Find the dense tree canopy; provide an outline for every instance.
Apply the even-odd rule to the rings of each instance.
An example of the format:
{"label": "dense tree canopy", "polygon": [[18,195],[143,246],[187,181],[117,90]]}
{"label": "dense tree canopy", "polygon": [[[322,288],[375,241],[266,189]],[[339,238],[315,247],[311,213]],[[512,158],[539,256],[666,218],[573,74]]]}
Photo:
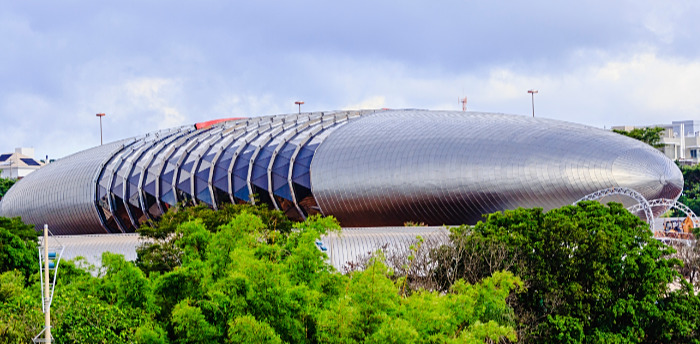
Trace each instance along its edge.
{"label": "dense tree canopy", "polygon": [[661,141],[661,134],[665,129],[661,127],[655,127],[651,128],[636,128],[630,131],[620,130],[614,129],[613,132],[630,137],[638,140],[648,144],[655,148],[661,148],[665,145]]}
{"label": "dense tree canopy", "polygon": [[[139,264],[125,261],[123,256],[106,252],[102,256],[102,266],[96,270],[80,260],[62,263],[52,310],[54,337],[61,343],[313,343],[327,342],[348,343],[453,343],[516,340],[514,311],[506,302],[511,292],[522,291],[522,281],[510,272],[498,272],[472,285],[458,279],[446,293],[423,290],[405,291],[401,281],[394,279],[381,254],[374,257],[366,270],[343,275],[328,264],[325,254],[314,244],[321,234],[341,230],[333,218],[310,217],[306,222],[291,224],[277,213],[251,206],[232,206],[220,212],[199,208],[182,209],[143,230],[153,242],[139,249]],[[24,342],[39,332],[42,318],[37,273],[26,280],[16,269],[0,274],[0,342]]]}
{"label": "dense tree canopy", "polygon": [[4,178],[0,178],[0,199],[2,199],[9,189],[14,185],[17,180],[16,179]]}
{"label": "dense tree canopy", "polygon": [[[203,207],[177,208],[141,231],[149,240],[140,248],[138,262],[128,262],[120,255],[104,252],[100,268],[91,267],[80,259],[62,263],[52,308],[53,334],[58,343],[491,343],[501,342],[614,343],[700,343],[700,300],[675,270],[681,262],[668,257],[674,251],[653,239],[647,225],[616,203],[583,202],[544,213],[541,209],[520,209],[490,214],[476,225],[453,228],[448,243],[434,244],[419,237],[404,256],[403,262],[387,257],[385,251],[374,252],[361,268],[342,275],[329,265],[325,255],[314,242],[323,234],[341,229],[333,218],[310,217],[306,222],[291,223],[278,212],[247,205],[230,205],[217,212]],[[18,219],[0,219],[0,229],[12,244],[0,246],[3,271],[0,275],[0,342],[21,343],[40,332],[42,321],[38,273],[22,264],[23,250],[30,250],[36,258],[36,233]],[[680,290],[670,291],[670,284],[680,285]]]}
{"label": "dense tree canopy", "polygon": [[[523,279],[527,291],[517,295],[517,301],[514,305],[519,321],[522,339],[528,342],[566,342],[573,343],[622,342],[637,343],[652,342],[677,343],[698,342],[698,300],[690,291],[690,286],[684,282],[681,291],[669,292],[670,283],[680,281],[680,276],[674,268],[681,262],[669,257],[673,250],[654,239],[646,224],[625,210],[621,204],[611,203],[607,206],[590,201],[545,212],[540,209],[520,209],[491,214],[482,222],[473,227],[464,226],[453,230],[452,238],[456,244],[447,254],[461,258],[455,266],[456,274],[470,280],[479,280],[494,270],[507,269]],[[692,313],[678,313],[678,307],[690,307]],[[448,272],[442,272],[443,276],[449,277]]]}
{"label": "dense tree canopy", "polygon": [[0,273],[7,271],[17,270],[26,278],[37,271],[38,265],[37,236],[33,226],[27,225],[22,222],[20,218],[8,218],[0,217]]}
{"label": "dense tree canopy", "polygon": [[[696,165],[692,166],[680,166],[684,180],[684,185],[682,193],[678,201],[688,206],[695,214],[700,214],[700,165]],[[676,213],[675,216],[684,216],[684,214]]]}

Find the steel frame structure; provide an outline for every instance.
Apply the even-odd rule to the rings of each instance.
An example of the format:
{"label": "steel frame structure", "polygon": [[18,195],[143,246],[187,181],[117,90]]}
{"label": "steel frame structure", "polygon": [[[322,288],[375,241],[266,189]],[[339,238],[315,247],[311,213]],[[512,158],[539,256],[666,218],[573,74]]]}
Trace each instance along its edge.
{"label": "steel frame structure", "polygon": [[638,202],[634,207],[640,207],[635,211],[633,211],[628,208],[631,212],[643,211],[646,218],[646,222],[650,225],[650,229],[654,231],[654,216],[649,201],[637,191],[623,187],[613,187],[610,188],[599,190],[585,196],[573,203],[573,206],[582,201],[593,200],[598,200],[608,196],[619,195],[626,196],[631,198]]}

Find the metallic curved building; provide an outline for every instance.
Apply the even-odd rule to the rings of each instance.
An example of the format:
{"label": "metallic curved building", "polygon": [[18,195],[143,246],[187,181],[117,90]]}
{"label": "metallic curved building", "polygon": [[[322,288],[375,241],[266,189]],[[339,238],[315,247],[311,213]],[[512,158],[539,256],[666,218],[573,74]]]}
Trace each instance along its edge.
{"label": "metallic curved building", "polygon": [[643,143],[608,131],[571,123],[531,117],[484,113],[416,110],[366,110],[293,114],[228,120],[206,126],[184,126],[111,143],[74,154],[40,169],[17,183],[0,203],[0,216],[21,216],[26,222],[38,225],[49,223],[55,234],[74,234],[132,232],[143,222],[157,217],[179,202],[216,206],[228,202],[263,202],[295,219],[318,213],[336,216],[344,227],[395,226],[410,221],[432,225],[475,223],[483,214],[520,207],[554,208],[573,203],[587,194],[610,187],[625,187],[635,190],[648,199],[664,198],[677,199],[683,187],[682,174],[675,164],[660,152]]}

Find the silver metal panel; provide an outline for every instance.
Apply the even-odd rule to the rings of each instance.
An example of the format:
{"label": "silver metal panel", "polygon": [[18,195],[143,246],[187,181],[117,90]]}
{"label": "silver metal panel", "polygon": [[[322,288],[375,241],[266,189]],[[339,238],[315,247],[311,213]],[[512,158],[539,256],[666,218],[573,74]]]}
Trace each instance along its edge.
{"label": "silver metal panel", "polygon": [[[248,149],[255,149],[267,141],[267,134],[284,124],[286,116],[274,116],[272,122],[265,126],[259,128],[251,135],[245,138],[234,154],[234,157],[231,161],[228,169],[229,177],[229,193],[232,203],[236,203],[234,196],[235,195],[234,184],[234,169],[246,169],[248,172],[246,176],[246,184],[251,185],[250,177],[249,164],[251,164],[250,159],[243,159],[240,155]],[[250,194],[247,196],[250,198]]]}
{"label": "silver metal panel", "polygon": [[[116,202],[114,193],[115,189],[113,186],[114,176],[119,167],[123,154],[130,149],[135,144],[139,143],[143,136],[125,140],[118,150],[114,151],[109,158],[104,163],[100,164],[100,168],[97,177],[95,204],[107,231],[113,233],[125,231],[121,221],[118,220],[119,214],[116,213]],[[106,189],[103,195],[99,195],[102,188]]]}
{"label": "silver metal panel", "polygon": [[134,228],[138,228],[139,224],[138,220],[133,213],[129,201],[131,189],[129,180],[135,170],[136,164],[143,157],[144,153],[153,148],[157,143],[171,135],[176,130],[168,130],[155,133],[152,138],[139,148],[137,152],[128,158],[124,166],[125,172],[123,176],[123,204]]}
{"label": "silver metal panel", "polygon": [[[108,178],[111,192],[110,191],[109,203],[112,213],[115,214],[115,220],[123,234],[129,230],[129,222],[123,221],[127,219],[120,218],[118,208],[123,202],[125,188],[123,184],[119,184],[122,188],[117,187],[117,183],[125,180],[117,174],[123,169],[126,159],[134,155],[134,154],[146,141],[142,139],[139,139],[124,149],[118,154],[114,156],[113,162],[109,165],[114,168],[109,170]],[[122,195],[120,200],[116,199],[115,191],[121,188]],[[123,210],[126,214],[126,209]]]}
{"label": "silver metal panel", "polygon": [[[223,126],[219,126],[207,129],[199,129],[200,133],[185,147],[176,164],[176,167],[172,182],[172,187],[176,201],[183,201],[178,196],[178,190],[177,186],[182,181],[180,180],[184,165],[190,157],[191,152],[197,148],[203,142],[209,139],[213,136],[220,133],[223,129]],[[189,171],[185,170],[186,173],[190,173],[190,177],[191,179],[189,183],[191,196],[190,199],[194,199],[194,195],[192,186],[194,177]],[[193,157],[199,160],[200,157]]]}
{"label": "silver metal panel", "polygon": [[297,146],[290,159],[288,174],[288,183],[292,197],[294,201],[294,205],[301,217],[305,219],[306,217],[299,204],[299,201],[295,193],[292,180],[293,176],[294,166],[295,160],[303,146],[317,134],[323,130],[323,125],[317,125],[319,126],[314,126],[312,130],[307,134]]}
{"label": "silver metal panel", "polygon": [[[182,136],[173,144],[169,147],[163,156],[158,155],[157,159],[163,159],[159,161],[160,167],[158,170],[156,181],[156,193],[158,201],[157,203],[161,213],[165,213],[170,206],[171,205],[161,198],[165,195],[161,189],[161,179],[162,177],[170,166],[168,166],[173,159],[178,159],[184,147],[194,138],[203,133],[203,131],[195,130],[186,135]],[[173,167],[173,180],[176,180],[177,174],[179,167],[176,163]],[[175,199],[176,190],[172,186],[172,180],[171,183],[171,188],[169,192],[173,192],[173,199]]]}
{"label": "silver metal panel", "polygon": [[436,247],[436,245],[449,243],[449,229],[440,226],[430,227],[405,227],[374,227],[352,228],[343,228],[340,234],[336,233],[330,233],[320,238],[320,242],[326,251],[330,264],[342,272],[350,264],[366,263],[368,257],[380,250],[388,254],[396,253],[405,256],[409,251],[409,247],[417,242],[419,235],[431,247]]}
{"label": "silver metal panel", "polygon": [[[288,213],[310,211],[336,216],[345,227],[399,225],[409,221],[433,225],[473,223],[486,213],[519,207],[541,207],[547,209],[563,206],[600,189],[623,187],[637,191],[648,199],[677,199],[683,186],[682,175],[676,166],[659,152],[640,142],[606,131],[575,124],[524,116],[417,110],[370,110],[267,116],[215,124],[211,129],[195,130],[192,126],[175,129],[167,139],[156,133],[97,147],[60,160],[33,173],[15,185],[0,204],[0,216],[20,216],[37,226],[49,222],[56,234],[102,233],[108,227],[118,231],[119,221],[129,222],[124,230],[133,230],[138,221],[130,211],[128,200],[130,186],[122,185],[138,170],[141,174],[138,183],[141,208],[147,216],[158,216],[164,209],[154,209],[163,205],[161,186],[174,188],[168,202],[178,197],[196,199],[194,179],[178,195],[174,194],[178,187],[181,166],[194,164],[185,171],[194,178],[205,154],[212,159],[207,183],[213,201],[235,201],[233,179],[238,178],[235,187],[246,192],[257,191],[251,173],[255,173],[257,188],[264,184],[261,173],[266,168],[268,188],[265,192],[274,207],[275,195],[271,181],[274,164],[283,150],[290,166],[280,165],[287,173],[286,182],[291,192],[279,187],[279,174],[276,188],[284,192]],[[172,170],[173,178],[167,185],[160,185],[163,174]],[[358,245],[369,245],[369,238],[356,239]],[[101,218],[100,208],[110,217]],[[664,211],[664,207],[655,207],[654,212]],[[123,201],[115,198],[124,193]]]}
{"label": "silver metal panel", "polygon": [[235,141],[233,145],[237,144],[236,149],[229,164],[227,171],[229,176],[228,183],[228,191],[231,203],[236,203],[234,196],[234,192],[233,188],[234,186],[233,173],[235,165],[238,163],[244,164],[245,162],[239,162],[239,156],[247,146],[250,142],[254,140],[262,134],[260,133],[270,130],[272,124],[267,124],[264,126],[259,128],[254,131],[249,133],[244,137],[240,140]]}
{"label": "silver metal panel", "polygon": [[[347,112],[343,113],[331,113],[332,116],[325,117],[323,121],[317,126],[313,126],[307,135],[306,135],[298,142],[297,147],[293,153],[290,160],[288,175],[288,183],[292,197],[294,201],[294,205],[300,215],[304,220],[306,217],[306,212],[302,210],[301,202],[302,200],[295,190],[293,180],[294,174],[294,170],[296,166],[295,162],[300,152],[306,145],[319,144],[331,133],[339,126],[345,124],[350,117],[351,113]],[[362,112],[355,112],[352,117],[355,118],[362,114]],[[321,209],[319,207],[318,211],[323,214]],[[313,197],[313,192],[311,196]]]}
{"label": "silver metal panel", "polygon": [[[155,219],[153,215],[149,212],[148,199],[147,193],[145,189],[147,182],[147,176],[149,172],[153,173],[157,170],[157,166],[160,161],[159,157],[167,151],[173,142],[177,142],[183,137],[194,131],[194,127],[185,128],[181,127],[176,133],[176,134],[163,141],[158,143],[156,147],[150,152],[148,157],[142,166],[141,175],[139,182],[139,193],[142,211],[150,219]],[[159,181],[156,179],[155,184],[155,189],[159,190],[157,185]],[[160,210],[159,202],[156,200],[155,204]],[[154,191],[156,195],[152,196],[157,197],[157,191]]]}
{"label": "silver metal panel", "polygon": [[[255,162],[260,152],[263,148],[269,144],[272,139],[284,131],[284,127],[278,127],[263,137],[263,139],[259,141],[255,150],[249,159],[247,179],[247,187],[250,195],[254,195],[252,180],[253,176],[252,175]],[[251,203],[255,205],[255,199],[251,197]]]}
{"label": "silver metal panel", "polygon": [[53,233],[75,234],[98,233],[105,233],[104,228],[95,209],[94,179],[102,163],[109,158],[114,151],[124,144],[124,140],[100,146],[65,157],[43,167],[28,175],[13,186],[2,200],[1,216],[10,217],[21,216],[26,223],[34,224],[37,230],[41,229],[45,223],[50,223]]}
{"label": "silver metal panel", "polygon": [[[170,142],[178,138],[186,129],[181,127],[162,132],[161,134],[157,135],[150,145],[145,146],[141,153],[133,162],[129,174],[126,178],[131,178],[136,172],[140,176],[136,183],[139,207],[142,213],[148,218],[148,213],[146,208],[146,204],[144,199],[143,184],[148,167],[155,156],[162,148]],[[129,213],[134,221],[133,216],[130,211]],[[125,204],[129,201],[125,199]]]}
{"label": "silver metal panel", "polygon": [[635,189],[648,198],[677,198],[683,184],[681,173],[675,165],[658,151],[643,143],[611,132],[575,124],[550,120],[497,114],[404,110],[382,112],[364,116],[340,128],[326,139],[317,150],[311,166],[312,191],[323,213],[336,216],[344,226],[371,226],[400,225],[408,221],[421,222],[432,225],[475,223],[485,214],[501,210],[522,207],[541,207],[546,210],[570,204],[585,195],[601,189],[618,186]]}
{"label": "silver metal panel", "polygon": [[311,120],[308,116],[305,121],[299,125],[293,127],[293,130],[287,130],[284,135],[280,137],[278,144],[273,152],[267,168],[268,174],[268,190],[269,196],[272,201],[273,205],[278,211],[280,208],[275,200],[273,186],[273,182],[272,178],[273,174],[273,166],[276,160],[279,153],[287,144],[291,140],[309,127],[320,122],[320,118]]}
{"label": "silver metal panel", "polygon": [[[219,143],[216,144],[210,149],[217,152],[211,163],[211,167],[208,179],[210,195],[212,200],[216,200],[214,188],[214,183],[215,169],[224,152],[228,150],[233,145],[238,141],[238,139],[248,134],[250,130],[259,126],[261,122],[261,118],[255,118],[257,119],[247,120],[243,126],[236,125],[232,131],[227,131],[226,134]],[[214,203],[214,209],[218,208],[216,201]],[[234,161],[235,157],[231,160]]]}
{"label": "silver metal panel", "polygon": [[[207,180],[207,187],[211,200],[215,200],[211,188],[213,175],[214,165],[216,158],[224,147],[222,143],[226,142],[226,138],[234,136],[234,132],[242,130],[248,125],[248,121],[239,120],[237,121],[223,122],[217,126],[220,130],[216,132],[216,135],[212,135],[200,144],[188,159],[193,159],[195,162],[192,167],[190,173],[192,177],[190,181],[190,192],[192,196],[192,200],[195,205],[199,202],[196,191],[197,179],[197,175],[206,156],[214,154],[214,156],[207,166],[210,170]],[[216,206],[215,201],[213,206]]]}

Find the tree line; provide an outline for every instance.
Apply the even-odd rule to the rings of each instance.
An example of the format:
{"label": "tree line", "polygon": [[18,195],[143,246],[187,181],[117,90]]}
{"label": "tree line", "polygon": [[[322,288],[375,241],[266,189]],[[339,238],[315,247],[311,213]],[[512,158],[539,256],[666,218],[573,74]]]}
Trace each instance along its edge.
{"label": "tree line", "polygon": [[5,178],[1,178],[0,176],[0,200],[1,200],[10,188],[15,184],[17,180],[15,179]]}
{"label": "tree line", "polygon": [[[82,259],[61,263],[52,309],[53,333],[57,343],[498,343],[517,342],[606,343],[700,343],[700,301],[679,271],[683,262],[673,257],[674,249],[654,239],[646,224],[616,203],[584,202],[545,212],[538,208],[511,210],[488,215],[476,225],[451,228],[447,240],[431,242],[418,237],[408,251],[400,252],[384,247],[368,253],[366,259],[352,263],[344,274],[333,269],[315,241],[328,232],[342,233],[334,218],[311,217],[303,222],[291,222],[283,214],[259,206],[228,205],[217,211],[203,207],[175,208],[160,220],[139,230],[144,239],[135,262],[126,261],[123,256],[104,252],[101,267],[90,266]],[[25,343],[42,328],[36,232],[18,219],[1,218],[0,229],[0,343]]]}

